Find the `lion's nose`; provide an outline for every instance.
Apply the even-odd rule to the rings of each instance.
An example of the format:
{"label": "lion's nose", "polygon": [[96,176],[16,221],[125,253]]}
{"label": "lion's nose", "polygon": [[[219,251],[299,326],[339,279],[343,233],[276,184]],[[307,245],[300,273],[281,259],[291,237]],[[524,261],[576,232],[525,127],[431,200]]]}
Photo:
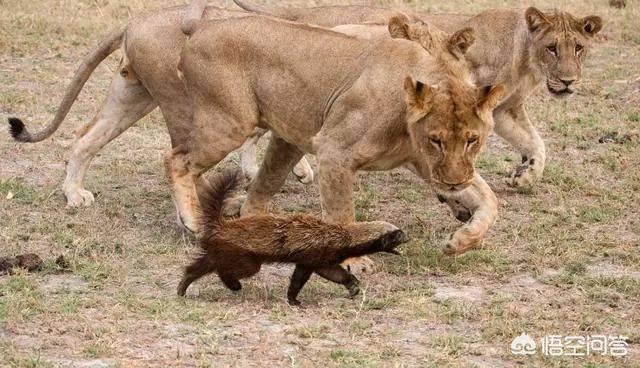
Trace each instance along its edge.
{"label": "lion's nose", "polygon": [[574,79],[561,79],[561,82],[567,87],[568,87],[576,81],[575,77]]}

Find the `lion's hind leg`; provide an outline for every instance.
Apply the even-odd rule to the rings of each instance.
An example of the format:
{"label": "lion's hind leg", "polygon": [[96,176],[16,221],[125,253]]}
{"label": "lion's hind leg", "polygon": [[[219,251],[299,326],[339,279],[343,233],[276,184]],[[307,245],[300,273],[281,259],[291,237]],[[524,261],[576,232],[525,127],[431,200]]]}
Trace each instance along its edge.
{"label": "lion's hind leg", "polygon": [[174,202],[177,210],[179,224],[188,231],[195,233],[199,232],[197,217],[199,206],[196,188],[197,181],[203,173],[220,162],[231,152],[241,146],[252,133],[254,128],[257,124],[257,117],[240,117],[229,114],[215,106],[205,106],[205,108],[195,111],[191,134],[186,142],[177,146],[167,153],[165,157],[165,167],[172,187]]}
{"label": "lion's hind leg", "polygon": [[95,154],[108,143],[154,109],[157,105],[149,93],[136,78],[134,73],[127,67],[121,67],[111,84],[108,95],[100,111],[90,123],[80,128],[77,132],[77,138],[72,147],[68,160],[66,178],[63,185],[63,191],[67,199],[68,206],[73,207],[90,205],[94,200],[93,194],[85,189],[83,183],[87,170]]}

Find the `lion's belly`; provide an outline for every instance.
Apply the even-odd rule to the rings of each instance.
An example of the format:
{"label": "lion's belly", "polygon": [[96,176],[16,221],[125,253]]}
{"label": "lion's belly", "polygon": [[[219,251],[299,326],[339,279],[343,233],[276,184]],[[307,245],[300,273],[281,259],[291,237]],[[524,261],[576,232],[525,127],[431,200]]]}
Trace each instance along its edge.
{"label": "lion's belly", "polygon": [[260,126],[271,130],[281,138],[305,152],[309,153],[313,153],[312,143],[311,142],[313,137],[318,132],[319,128],[316,128],[311,124],[303,119],[290,117],[284,118],[270,112],[263,112],[261,117]]}

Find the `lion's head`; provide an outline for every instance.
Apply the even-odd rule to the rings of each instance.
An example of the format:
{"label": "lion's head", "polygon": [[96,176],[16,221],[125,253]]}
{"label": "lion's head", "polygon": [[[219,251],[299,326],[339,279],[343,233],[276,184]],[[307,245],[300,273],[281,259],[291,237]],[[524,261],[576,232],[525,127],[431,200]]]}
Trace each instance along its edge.
{"label": "lion's head", "polygon": [[592,38],[602,29],[603,21],[599,16],[588,16],[584,18],[578,19],[565,12],[544,13],[533,7],[529,7],[525,12],[525,18],[532,42],[530,47],[531,61],[537,65],[546,78],[546,84],[550,93],[555,96],[565,96],[573,93],[575,85],[580,81],[583,61],[587,54]]}
{"label": "lion's head", "polygon": [[475,160],[484,145],[494,125],[492,112],[504,94],[504,86],[500,85],[494,87],[478,88],[472,83],[471,73],[464,55],[475,40],[474,29],[466,28],[449,35],[434,27],[423,23],[407,24],[407,20],[400,17],[393,17],[389,23],[389,32],[393,38],[405,38],[419,43],[435,58],[435,62],[439,64],[442,75],[438,84],[431,86],[407,76],[404,84],[408,131],[419,161],[426,167],[429,176],[439,191],[446,192],[463,190],[472,183],[475,173]]}
{"label": "lion's head", "polygon": [[431,179],[439,191],[446,192],[463,190],[472,183],[475,173],[475,160],[483,147],[493,127],[493,110],[504,94],[504,86],[500,85],[492,88],[471,88],[452,78],[433,86],[428,86],[407,76],[405,83],[405,95],[407,106],[407,116],[408,130],[414,148],[422,160],[426,160]]}

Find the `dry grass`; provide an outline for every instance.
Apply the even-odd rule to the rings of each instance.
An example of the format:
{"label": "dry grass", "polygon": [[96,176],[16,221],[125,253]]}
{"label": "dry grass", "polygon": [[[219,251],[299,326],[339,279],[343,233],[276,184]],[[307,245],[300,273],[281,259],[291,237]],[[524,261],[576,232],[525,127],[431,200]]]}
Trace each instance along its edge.
{"label": "dry grass", "polygon": [[[98,195],[94,207],[66,210],[59,186],[63,177],[65,156],[74,128],[95,114],[117,62],[114,56],[96,70],[62,129],[53,138],[37,145],[19,145],[0,134],[0,255],[33,251],[50,260],[63,253],[71,264],[70,272],[60,274],[51,261],[41,273],[0,277],[0,365],[13,367],[88,366],[446,366],[509,367],[517,365],[548,367],[640,367],[640,142],[598,144],[598,137],[613,131],[624,133],[640,128],[640,4],[631,0],[625,10],[610,9],[605,1],[536,1],[540,7],[559,6],[579,14],[598,13],[607,19],[606,31],[586,64],[581,92],[569,100],[553,100],[543,90],[531,99],[528,109],[547,142],[550,160],[544,181],[531,193],[518,193],[502,183],[505,175],[518,160],[514,152],[496,137],[480,162],[481,170],[503,202],[502,215],[482,249],[454,259],[441,256],[438,248],[458,224],[420,181],[404,171],[360,175],[357,212],[361,219],[386,219],[406,229],[413,238],[402,257],[377,257],[380,272],[363,277],[364,294],[355,300],[346,299],[344,290],[314,278],[300,296],[307,308],[289,308],[284,299],[288,267],[267,267],[236,295],[225,290],[214,276],[196,284],[187,300],[174,296],[180,270],[194,250],[193,240],[176,229],[168,185],[162,171],[161,154],[170,144],[160,116],[156,111],[107,147],[94,162],[86,186]],[[109,29],[125,22],[130,15],[182,1],[66,0],[17,1],[0,0],[0,115],[12,113],[34,122],[46,122],[52,115],[79,60]],[[539,338],[546,334],[620,334],[630,336],[631,350],[628,358],[516,358],[508,352],[511,339],[525,331]],[[482,0],[473,2],[403,1],[365,1],[431,10],[470,13],[491,7],[522,5],[517,1]],[[276,210],[319,213],[317,189],[289,181],[277,200]],[[333,2],[300,0],[281,2],[300,6]]]}

